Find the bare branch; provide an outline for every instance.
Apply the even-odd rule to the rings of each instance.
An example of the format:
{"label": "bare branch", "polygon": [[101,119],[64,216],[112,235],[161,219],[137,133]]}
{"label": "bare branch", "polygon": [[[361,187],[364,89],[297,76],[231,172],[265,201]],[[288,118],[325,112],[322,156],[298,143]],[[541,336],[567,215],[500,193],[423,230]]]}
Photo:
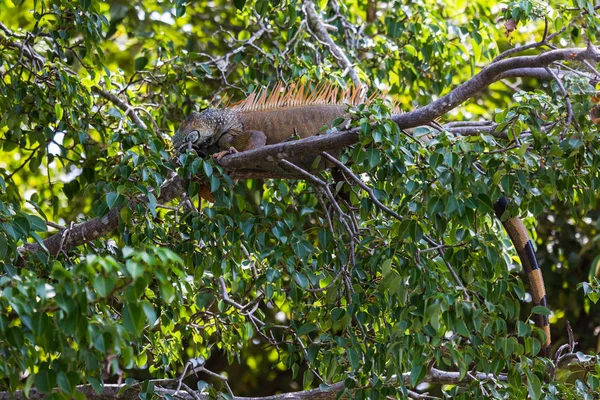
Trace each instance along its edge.
{"label": "bare branch", "polygon": [[92,91],[109,101],[115,105],[120,109],[125,112],[125,116],[129,116],[130,119],[137,125],[145,129],[146,129],[146,126],[139,118],[133,107],[117,97],[117,96],[102,89],[96,86],[92,87]]}
{"label": "bare branch", "polygon": [[[564,26],[559,30],[549,35],[548,34],[548,21],[545,17],[545,22],[544,31],[542,39],[538,42],[533,43],[509,49],[505,51],[495,58],[492,62],[495,62],[514,54],[525,51],[531,49],[543,46],[547,46],[553,48],[555,47],[549,43],[550,41],[570,28],[574,22],[578,21],[581,17],[589,12],[587,7],[571,20],[568,24]],[[600,9],[600,6],[595,6],[594,10]]]}
{"label": "bare branch", "polygon": [[[284,393],[261,397],[231,397],[235,400],[287,400],[291,399],[298,400],[308,399],[319,400],[333,400],[337,398],[340,392],[345,389],[345,382],[338,382],[330,385],[325,389],[318,388],[304,391]],[[478,372],[473,372],[461,379],[460,372],[451,372],[432,368],[419,383],[448,384],[464,384],[474,381],[508,381],[505,374],[495,375]],[[135,385],[119,393],[127,385],[121,384],[106,384],[100,397],[90,385],[78,386],[77,390],[90,398],[137,399],[140,392],[140,384]],[[46,399],[47,395],[32,388],[29,392],[29,398],[25,397],[23,391],[17,391],[13,393],[0,392],[0,400],[35,400]],[[167,380],[154,380],[155,394],[167,394],[173,396],[177,389],[167,389],[158,385],[167,383],[177,387],[178,379],[171,379]],[[410,372],[402,374],[401,378],[403,385],[410,385]],[[188,400],[194,399],[190,393],[180,392],[176,396]],[[389,379],[388,384],[393,385],[399,383],[397,378],[393,377]],[[206,400],[210,398],[208,394],[197,394],[199,399]]]}
{"label": "bare branch", "polygon": [[344,71],[348,73],[353,82],[356,87],[361,87],[362,84],[354,67],[346,55],[341,49],[333,40],[329,34],[327,28],[319,16],[312,0],[306,0],[304,3],[304,9],[307,17],[308,27],[310,30],[318,40],[328,47],[331,53],[335,58],[338,64]]}

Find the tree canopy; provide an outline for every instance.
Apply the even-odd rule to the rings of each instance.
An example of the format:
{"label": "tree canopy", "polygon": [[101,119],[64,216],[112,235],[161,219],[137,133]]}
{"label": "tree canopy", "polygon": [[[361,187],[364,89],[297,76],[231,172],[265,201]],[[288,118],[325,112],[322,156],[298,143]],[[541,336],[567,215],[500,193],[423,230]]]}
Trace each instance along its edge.
{"label": "tree canopy", "polygon": [[[472,398],[593,399],[600,385],[599,339],[600,257],[600,161],[598,72],[600,18],[593,2],[486,1],[314,0],[154,1],[14,0],[0,2],[0,398],[240,398],[270,399],[289,398]],[[310,137],[225,156],[221,160],[173,151],[170,138],[189,113],[230,103],[279,84],[304,84],[307,89],[363,87],[373,101],[348,108],[349,121]],[[546,282],[548,307],[534,306],[521,262],[500,221],[517,215],[525,220]],[[337,183],[329,169],[302,170],[287,158],[293,154],[311,156],[335,166],[345,178]],[[552,332],[552,358],[541,354],[544,333],[532,323],[537,315],[548,315]],[[494,203],[503,196],[510,200],[508,211],[499,219],[494,213]],[[209,188],[216,200],[210,203],[198,195]]]}

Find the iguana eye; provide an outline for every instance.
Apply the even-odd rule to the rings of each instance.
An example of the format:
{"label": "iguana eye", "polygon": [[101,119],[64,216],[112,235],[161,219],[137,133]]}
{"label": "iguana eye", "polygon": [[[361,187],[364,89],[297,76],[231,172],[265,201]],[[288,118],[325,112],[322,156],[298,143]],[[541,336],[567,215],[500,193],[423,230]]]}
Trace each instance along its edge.
{"label": "iguana eye", "polygon": [[200,136],[198,131],[196,130],[192,130],[194,131],[189,132],[186,138],[186,142],[190,143],[190,142],[194,144],[195,143],[198,141],[199,137]]}

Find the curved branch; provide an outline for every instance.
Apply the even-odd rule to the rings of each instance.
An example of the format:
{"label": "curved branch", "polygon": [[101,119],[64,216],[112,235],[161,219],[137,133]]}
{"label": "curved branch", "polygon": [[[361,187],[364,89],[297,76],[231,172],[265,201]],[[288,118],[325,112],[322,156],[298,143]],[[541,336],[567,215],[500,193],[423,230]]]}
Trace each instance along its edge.
{"label": "curved branch", "polygon": [[417,110],[404,114],[395,115],[391,118],[402,129],[410,128],[426,124],[443,115],[455,108],[492,83],[498,80],[502,73],[523,68],[536,68],[545,67],[556,61],[567,60],[575,60],[580,61],[587,60],[600,61],[600,53],[593,45],[586,48],[572,48],[553,50],[534,56],[521,56],[497,61],[490,64],[473,77],[439,99]]}
{"label": "curved branch", "polygon": [[[535,72],[537,76],[542,76],[552,79],[552,74],[545,70],[543,75],[538,74],[544,67],[558,60],[600,60],[600,52],[594,47],[583,48],[572,48],[548,51],[537,56],[523,56],[506,59],[490,64],[472,78],[459,86],[441,98],[419,109],[403,114],[393,115],[392,120],[402,129],[407,129],[425,125],[455,108],[469,99],[481,90],[500,79],[507,77],[516,77],[520,73],[529,76]],[[269,171],[278,176],[286,175],[286,171],[280,169],[276,166],[280,160],[287,159],[293,162],[307,156],[315,156],[324,151],[330,152],[355,144],[358,140],[359,128],[354,128],[349,130],[337,132],[321,136],[315,136],[296,141],[286,142],[266,146],[256,149],[226,156],[221,159],[220,164],[234,175],[244,170]],[[456,129],[457,133],[473,134],[480,130],[490,133],[491,128],[473,128],[467,129]]]}
{"label": "curved branch", "polygon": [[[322,152],[331,152],[353,145],[358,141],[360,129],[354,128],[320,136],[314,136],[299,140],[264,146],[256,149],[226,156],[221,159],[219,163],[232,178],[303,178],[300,174],[280,167],[280,161],[284,159],[302,165],[302,159],[306,157],[316,157]],[[600,60],[600,53],[593,45],[585,49],[575,48],[548,51],[537,56],[524,56],[501,60],[486,67],[479,73],[441,98],[422,108],[408,113],[395,115],[391,118],[402,129],[412,128],[429,123],[467,100],[480,90],[501,78],[503,73],[524,68],[542,68],[558,60]],[[44,240],[44,245],[51,254],[57,254],[61,251],[84,244],[107,234],[118,226],[118,217],[120,208],[115,208],[105,216],[75,225],[66,231],[60,232]],[[163,187],[158,202],[165,203],[184,194],[184,184],[183,179],[176,177],[167,182]],[[490,132],[491,127],[456,127],[456,133],[472,134],[478,131]],[[20,249],[22,253],[39,251],[43,249],[38,243],[28,243]],[[143,195],[138,200],[144,201]]]}

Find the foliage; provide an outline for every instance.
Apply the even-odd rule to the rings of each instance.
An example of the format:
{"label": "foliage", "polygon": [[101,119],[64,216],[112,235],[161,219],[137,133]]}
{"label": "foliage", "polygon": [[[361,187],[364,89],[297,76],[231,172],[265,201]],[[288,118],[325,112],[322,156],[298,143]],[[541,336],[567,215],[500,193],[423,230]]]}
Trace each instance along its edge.
{"label": "foliage", "polygon": [[[425,126],[406,133],[390,120],[390,102],[380,101],[350,110],[361,141],[339,157],[392,213],[383,211],[369,194],[354,184],[340,213],[310,181],[273,179],[232,182],[215,162],[186,153],[173,158],[169,138],[186,115],[230,96],[238,100],[254,89],[280,81],[329,82],[344,87],[351,84],[335,56],[309,31],[302,3],[295,1],[138,2],[70,0],[0,2],[0,147],[0,390],[38,390],[62,399],[77,396],[76,385],[89,384],[100,393],[103,384],[124,381],[130,386],[146,381],[141,397],[149,396],[158,384],[175,389],[183,380],[198,393],[213,395],[262,395],[343,384],[341,388],[357,398],[404,397],[425,390],[439,397],[593,398],[600,384],[600,365],[595,357],[598,324],[598,201],[600,150],[597,126],[589,120],[597,109],[594,82],[582,63],[566,62],[566,67],[584,72],[561,75],[559,82],[525,78],[514,85],[495,82],[439,122],[494,120],[497,129],[470,135]],[[592,3],[578,2],[573,6],[522,1],[501,5],[490,1],[393,2],[319,2],[334,41],[349,55],[361,80],[389,94],[404,112],[426,105],[465,81],[511,46],[543,40],[545,26],[557,33],[554,46],[585,47],[587,38],[596,43],[599,20]],[[534,313],[547,313],[547,309],[532,307],[516,254],[493,211],[493,202],[505,195],[512,199],[508,214],[524,216],[535,240],[548,291],[555,350],[567,341],[566,322],[573,324],[579,364],[555,370],[556,362],[539,356],[544,334],[530,322]],[[76,223],[104,216],[118,209],[119,228],[111,234],[52,255],[44,251],[26,255],[22,245],[43,239]],[[172,175],[186,178],[186,196],[160,204],[161,187]],[[204,177],[217,199],[213,204],[201,200],[195,174]],[[431,376],[432,369],[457,373],[462,383],[442,385]],[[473,371],[493,375],[494,379],[470,380]],[[515,22],[516,30],[502,27],[501,18]],[[368,22],[369,7],[377,7],[376,17]],[[190,367],[199,373],[180,380]]]}

